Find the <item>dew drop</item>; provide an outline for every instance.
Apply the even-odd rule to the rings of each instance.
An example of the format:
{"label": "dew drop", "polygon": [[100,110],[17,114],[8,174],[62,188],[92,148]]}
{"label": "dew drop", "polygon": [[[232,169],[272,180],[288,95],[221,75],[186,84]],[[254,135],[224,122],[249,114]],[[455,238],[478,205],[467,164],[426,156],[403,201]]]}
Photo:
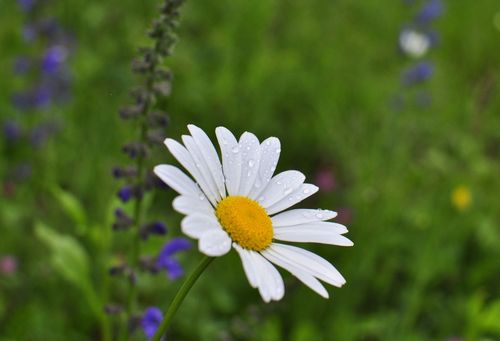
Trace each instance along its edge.
{"label": "dew drop", "polygon": [[254,186],[256,188],[260,188],[261,186],[261,182],[259,178],[258,178],[255,183]]}
{"label": "dew drop", "polygon": [[279,148],[278,147],[275,151],[277,154],[281,152],[281,149]]}
{"label": "dew drop", "polygon": [[265,144],[267,145],[265,146],[269,146],[270,145],[270,141],[268,139]]}
{"label": "dew drop", "polygon": [[255,165],[255,161],[252,159],[251,158],[248,162],[248,166],[251,168]]}
{"label": "dew drop", "polygon": [[289,188],[284,190],[284,195],[286,195],[290,194],[293,190],[292,188]]}
{"label": "dew drop", "polygon": [[231,149],[234,154],[237,154],[239,151],[239,146],[233,146],[235,147],[231,147],[233,148]]}
{"label": "dew drop", "polygon": [[306,188],[306,189],[303,190],[304,195],[305,194],[307,194],[311,191],[310,190]]}

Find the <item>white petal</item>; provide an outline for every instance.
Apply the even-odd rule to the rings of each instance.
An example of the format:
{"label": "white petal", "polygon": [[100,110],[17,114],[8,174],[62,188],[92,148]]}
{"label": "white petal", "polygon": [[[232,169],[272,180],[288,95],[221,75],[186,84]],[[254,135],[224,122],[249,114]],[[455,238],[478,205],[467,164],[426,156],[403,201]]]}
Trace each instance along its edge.
{"label": "white petal", "polygon": [[317,278],[335,286],[341,287],[345,282],[345,280],[341,274],[337,271],[333,265],[321,257],[311,252],[304,249],[289,245],[276,243],[272,243],[270,247],[267,250],[275,256],[285,261],[295,264],[300,269],[308,273]]}
{"label": "white petal", "polygon": [[266,208],[267,213],[270,215],[280,212],[292,206],[310,196],[318,191],[318,187],[314,185],[310,184],[303,184],[290,194],[278,202],[274,204],[270,207]]}
{"label": "white petal", "polygon": [[238,192],[238,195],[247,196],[254,185],[260,165],[260,145],[258,139],[253,133],[246,132],[241,135],[239,142],[241,155],[241,174]]}
{"label": "white petal", "polygon": [[348,231],[343,225],[332,223],[319,222],[319,223],[306,224],[286,227],[279,227],[274,229],[274,239],[293,242],[308,242],[344,246],[351,246],[354,244],[350,240],[340,234],[339,232],[344,233]]}
{"label": "white petal", "polygon": [[241,247],[237,243],[233,243],[233,246],[240,256],[245,273],[250,284],[253,288],[257,288],[258,284],[257,274],[255,264],[254,266],[253,259],[251,253],[255,251],[247,250]]}
{"label": "white petal", "polygon": [[199,192],[199,188],[192,179],[191,179],[179,169],[177,167],[170,165],[159,165],[154,168],[154,172],[162,181],[173,189],[180,194],[185,195],[193,196],[197,196]]}
{"label": "white petal", "polygon": [[241,172],[241,156],[240,147],[237,140],[229,130],[223,127],[218,127],[216,130],[216,135],[221,149],[222,157],[223,170],[226,181],[226,186],[229,195],[237,195],[239,187]]}
{"label": "white petal", "polygon": [[179,212],[187,215],[195,213],[213,214],[214,209],[206,198],[204,194],[200,191],[200,193],[198,197],[189,196],[185,195],[179,196],[175,198],[172,204],[175,210]]}
{"label": "white petal", "polygon": [[279,300],[283,297],[284,293],[284,284],[281,276],[274,266],[266,260],[263,256],[256,252],[251,252],[252,261],[256,269],[257,278],[259,291],[263,299],[267,303],[273,300]]}
{"label": "white petal", "polygon": [[279,139],[275,137],[270,137],[261,143],[260,147],[261,151],[261,156],[259,169],[254,185],[249,194],[249,198],[256,199],[260,196],[259,195],[266,187],[275,171],[279,158],[281,150],[280,143]]}
{"label": "white petal", "polygon": [[183,233],[190,237],[195,239],[199,239],[206,233],[211,231],[215,231],[222,230],[216,218],[213,214],[209,215],[199,213],[195,213],[187,216],[181,221],[181,229]]}
{"label": "white petal", "polygon": [[198,245],[200,251],[206,255],[213,257],[221,256],[227,253],[231,248],[231,239],[223,229],[219,229],[217,230],[211,230],[202,235],[200,239]]}
{"label": "white petal", "polygon": [[204,131],[198,127],[194,125],[190,124],[188,128],[197,146],[200,151],[203,158],[207,165],[211,175],[217,187],[219,193],[222,198],[226,196],[224,181],[224,177],[222,172],[221,163],[218,154],[211,141]]}
{"label": "white petal", "polygon": [[285,269],[314,291],[320,295],[325,298],[329,297],[328,293],[324,287],[317,279],[307,272],[302,270],[292,263],[290,262],[275,256],[274,254],[269,252],[266,250],[262,252],[262,253],[268,260],[281,267]]}
{"label": "white petal", "polygon": [[329,220],[334,218],[338,215],[336,212],[328,210],[316,209],[295,209],[280,213],[272,217],[273,227],[295,225]]}
{"label": "white petal", "polygon": [[273,226],[274,231],[280,231],[280,233],[284,233],[286,231],[291,231],[295,230],[302,231],[315,231],[328,233],[329,232],[335,233],[340,235],[348,232],[348,229],[343,225],[338,223],[318,221],[319,222],[314,222],[294,225],[286,226]]}
{"label": "white petal", "polygon": [[[217,203],[221,198],[221,197],[214,179],[209,168],[204,159],[202,154],[192,136],[184,135],[182,137],[183,142],[190,154],[194,162],[196,170],[198,170],[208,187],[207,190],[215,199]],[[217,204],[215,202],[214,206]]]}
{"label": "white petal", "polygon": [[292,193],[303,183],[305,179],[305,175],[298,171],[294,170],[289,170],[278,174],[270,180],[268,185],[260,195],[258,199],[259,203],[265,208],[270,207]]}
{"label": "white petal", "polygon": [[215,206],[217,202],[215,196],[211,193],[210,188],[208,184],[202,175],[199,169],[196,167],[195,162],[192,157],[188,150],[182,145],[178,142],[172,139],[167,139],[163,142],[167,147],[171,153],[178,161],[191,175],[196,181],[199,185],[207,197]]}

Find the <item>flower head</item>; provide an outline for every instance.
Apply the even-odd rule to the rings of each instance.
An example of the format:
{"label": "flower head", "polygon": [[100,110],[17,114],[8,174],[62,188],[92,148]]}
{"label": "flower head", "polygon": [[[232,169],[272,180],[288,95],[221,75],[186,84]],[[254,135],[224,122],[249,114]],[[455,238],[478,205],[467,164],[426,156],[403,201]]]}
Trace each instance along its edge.
{"label": "flower head", "polygon": [[169,278],[173,280],[181,277],[184,273],[182,266],[180,264],[174,257],[176,253],[188,250],[191,248],[191,243],[187,239],[183,238],[173,238],[165,245],[160,253],[157,258],[157,263],[158,268],[165,269]]}
{"label": "flower head", "polygon": [[430,39],[428,35],[412,29],[405,29],[400,33],[399,40],[399,44],[402,51],[409,56],[414,58],[418,58],[424,56],[428,50],[431,45]]}
{"label": "flower head", "polygon": [[12,275],[16,272],[18,265],[17,259],[13,256],[9,255],[5,255],[0,258],[0,274],[7,276],[11,276]]}
{"label": "flower head", "polygon": [[173,202],[173,208],[187,216],[180,222],[183,233],[198,240],[198,248],[204,254],[215,257],[224,255],[233,248],[240,256],[244,270],[251,286],[258,289],[264,301],[279,300],[284,296],[284,285],[282,277],[273,264],[284,268],[321,296],[328,298],[328,293],[319,280],[340,287],[345,283],[345,279],[328,261],[305,249],[277,242],[308,242],[347,246],[353,245],[351,241],[342,235],[347,232],[346,226],[326,221],[336,217],[336,212],[319,209],[287,209],[317,192],[318,186],[304,183],[305,177],[301,172],[293,170],[283,172],[273,176],[281,152],[280,141],[273,136],[260,143],[254,134],[246,132],[237,140],[230,131],[222,127],[215,129],[222,155],[222,165],[214,145],[202,129],[190,124],[188,128],[191,134],[182,136],[183,145],[171,139],[166,139],[165,144],[172,154],[191,175],[195,181],[173,165],[160,165],[155,167],[155,173],[169,186],[180,194]]}
{"label": "flower head", "polygon": [[454,207],[460,211],[464,211],[470,207],[472,199],[471,193],[468,187],[463,185],[460,185],[454,189],[451,195],[451,200]]}
{"label": "flower head", "polygon": [[402,83],[408,86],[424,82],[429,79],[432,75],[434,71],[433,64],[428,61],[422,61],[406,70],[405,71],[402,76]]}
{"label": "flower head", "polygon": [[144,313],[141,322],[141,326],[148,340],[149,340],[153,337],[161,322],[163,318],[163,315],[160,309],[156,307],[148,307]]}

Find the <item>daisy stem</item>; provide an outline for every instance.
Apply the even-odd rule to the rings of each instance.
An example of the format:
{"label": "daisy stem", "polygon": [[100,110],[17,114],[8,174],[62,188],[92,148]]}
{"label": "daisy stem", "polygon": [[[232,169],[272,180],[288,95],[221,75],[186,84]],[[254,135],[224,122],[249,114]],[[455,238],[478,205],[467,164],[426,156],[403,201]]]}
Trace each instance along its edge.
{"label": "daisy stem", "polygon": [[174,315],[180,306],[183,301],[185,297],[199,277],[212,261],[213,261],[214,257],[205,256],[195,269],[186,279],[180,288],[166,311],[165,316],[153,337],[150,341],[160,341],[161,337],[165,334]]}

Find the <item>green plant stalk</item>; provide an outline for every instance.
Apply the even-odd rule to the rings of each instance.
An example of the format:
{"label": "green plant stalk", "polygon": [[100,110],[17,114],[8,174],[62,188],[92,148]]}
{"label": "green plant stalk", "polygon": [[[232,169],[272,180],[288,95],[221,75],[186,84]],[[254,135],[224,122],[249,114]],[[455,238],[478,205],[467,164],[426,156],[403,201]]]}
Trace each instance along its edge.
{"label": "green plant stalk", "polygon": [[[132,230],[134,234],[132,241],[132,252],[130,262],[132,269],[136,270],[139,262],[140,250],[140,228],[142,220],[142,198],[137,198],[135,203],[133,221],[134,219],[134,227]],[[123,326],[124,332],[119,333],[127,339],[128,339],[129,333],[128,322],[137,304],[137,284],[131,281],[128,292],[126,316]],[[149,111],[151,100],[147,99],[141,116],[142,122],[140,130],[140,137],[139,141],[144,142],[146,138],[147,129],[146,116]],[[139,183],[144,176],[145,168],[145,160],[144,156],[139,156],[137,160],[137,175],[136,179]],[[148,94],[151,90],[152,86],[152,82],[148,80],[147,87]]]}
{"label": "green plant stalk", "polygon": [[153,337],[151,340],[154,341],[160,341],[162,336],[165,334],[173,317],[183,301],[185,297],[192,287],[197,280],[203,272],[213,260],[213,257],[205,256],[192,273],[186,279],[175,296],[167,310],[165,316]]}

